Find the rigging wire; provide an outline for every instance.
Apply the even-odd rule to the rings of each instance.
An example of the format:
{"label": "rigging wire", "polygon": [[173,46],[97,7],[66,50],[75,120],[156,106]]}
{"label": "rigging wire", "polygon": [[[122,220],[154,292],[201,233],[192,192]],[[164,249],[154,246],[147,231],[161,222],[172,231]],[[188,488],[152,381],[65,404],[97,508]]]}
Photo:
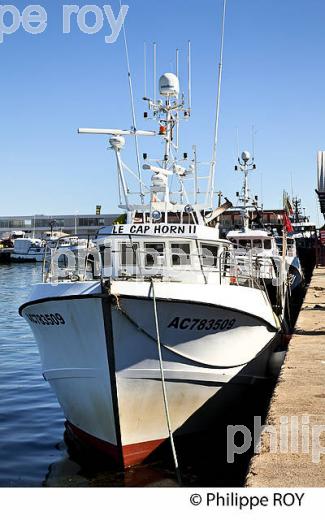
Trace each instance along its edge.
{"label": "rigging wire", "polygon": [[[133,87],[131,71],[129,56],[128,46],[126,33],[125,22],[123,24],[123,32],[125,51],[127,64],[128,74],[128,79],[130,95],[132,116],[132,122],[134,133],[135,144],[137,165],[138,175],[140,187],[140,191],[141,203],[144,204],[144,197],[142,177],[141,169],[140,160],[139,146],[138,137],[136,133],[137,128],[135,108]],[[122,8],[122,4],[121,0],[119,0],[121,10]]]}
{"label": "rigging wire", "polygon": [[144,42],[144,97],[147,98],[147,49],[146,42]]}

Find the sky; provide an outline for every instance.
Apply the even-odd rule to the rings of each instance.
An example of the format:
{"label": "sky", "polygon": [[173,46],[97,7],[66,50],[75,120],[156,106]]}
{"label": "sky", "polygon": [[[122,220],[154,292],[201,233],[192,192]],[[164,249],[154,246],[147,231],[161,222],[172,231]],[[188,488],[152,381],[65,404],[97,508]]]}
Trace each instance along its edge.
{"label": "sky", "polygon": [[[132,124],[125,52],[122,31],[115,43],[106,44],[105,39],[111,32],[106,17],[102,30],[95,34],[85,34],[79,29],[75,14],[71,18],[71,33],[63,34],[63,5],[70,2],[39,0],[40,5],[47,11],[47,28],[42,34],[30,35],[21,27],[12,34],[4,34],[0,44],[1,104],[0,151],[0,215],[67,214],[94,213],[96,204],[100,204],[104,213],[116,213],[118,203],[115,160],[104,136],[78,136],[77,127],[129,128]],[[217,153],[216,188],[231,200],[236,201],[235,192],[241,188],[242,178],[234,170],[237,154],[237,129],[240,150],[252,150],[252,126],[254,130],[256,172],[251,175],[252,194],[258,194],[265,208],[281,208],[283,188],[301,198],[307,214],[322,224],[315,199],[317,150],[325,148],[325,66],[325,0],[228,0],[225,34],[224,63],[221,102],[219,140]],[[136,104],[137,128],[157,130],[156,121],[143,121],[143,111],[147,108],[141,99],[144,94],[143,45],[148,42],[148,90],[153,90],[151,46],[155,40],[158,45],[158,75],[175,69],[175,48],[180,48],[180,71],[181,89],[186,90],[186,47],[189,39],[192,45],[192,118],[184,124],[181,136],[181,149],[191,154],[192,143],[197,145],[199,160],[207,161],[211,159],[216,99],[222,5],[222,0],[167,0],[160,2],[145,0],[123,0],[129,7],[125,21]],[[128,165],[135,166],[133,140],[127,142],[124,158]],[[140,140],[140,150],[153,154],[158,150],[147,137]],[[120,8],[119,0],[96,2],[98,8],[110,4],[116,17]],[[10,2],[21,12],[30,4],[25,1]],[[73,0],[80,8],[90,2]],[[3,22],[10,26],[10,15],[5,15]],[[94,23],[94,18],[89,14],[88,24]]]}

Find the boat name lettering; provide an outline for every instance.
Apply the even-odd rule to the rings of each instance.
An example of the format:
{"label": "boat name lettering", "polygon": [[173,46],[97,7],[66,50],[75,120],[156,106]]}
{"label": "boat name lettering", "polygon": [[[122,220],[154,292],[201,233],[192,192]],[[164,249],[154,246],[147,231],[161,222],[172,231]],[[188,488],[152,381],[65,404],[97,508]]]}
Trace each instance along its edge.
{"label": "boat name lettering", "polygon": [[61,314],[57,313],[53,314],[49,314],[25,314],[32,323],[44,325],[49,326],[54,326],[65,325],[65,321]]}
{"label": "boat name lettering", "polygon": [[229,330],[233,328],[236,322],[236,319],[210,319],[190,318],[176,317],[169,323],[168,328],[180,329],[181,330],[216,331],[220,331]]}
{"label": "boat name lettering", "polygon": [[196,234],[196,225],[168,225],[164,224],[148,225],[141,225],[137,224],[137,225],[126,226],[122,225],[117,225],[113,226],[112,234],[141,234],[143,235],[148,234],[174,234],[178,235],[185,234]]}

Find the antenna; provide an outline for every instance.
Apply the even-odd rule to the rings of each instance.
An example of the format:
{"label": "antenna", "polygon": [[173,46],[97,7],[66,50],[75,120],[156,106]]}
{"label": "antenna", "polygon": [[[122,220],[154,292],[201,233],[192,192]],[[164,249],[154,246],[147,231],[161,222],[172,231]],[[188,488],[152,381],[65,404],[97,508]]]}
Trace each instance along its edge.
{"label": "antenna", "polygon": [[[179,117],[177,113],[176,124],[176,149],[178,152],[179,146]],[[179,79],[179,49],[176,49],[176,75]],[[178,94],[177,99],[179,98],[179,95]]]}
{"label": "antenna", "polygon": [[252,128],[252,160],[254,160],[255,156],[255,136],[256,132],[255,130],[255,126],[253,123]]}
{"label": "antenna", "polygon": [[248,184],[248,176],[250,171],[256,170],[256,166],[253,159],[248,151],[243,151],[241,155],[238,159],[238,166],[235,166],[235,171],[243,172],[244,176],[244,179],[242,191],[242,195],[239,199],[243,204],[243,211],[244,227],[245,229],[249,227],[249,221],[248,204],[251,200],[249,187]]}
{"label": "antenna", "polygon": [[237,158],[239,161],[239,130],[237,126],[236,131],[236,144]]}
{"label": "antenna", "polygon": [[145,41],[144,44],[144,97],[147,98],[147,46]]}
{"label": "antenna", "polygon": [[157,83],[157,45],[154,41],[153,48],[153,102],[156,103],[157,99],[156,91]]}
{"label": "antenna", "polygon": [[191,41],[188,41],[188,105],[189,113],[191,110],[192,101],[191,96],[191,85],[192,81],[191,62]]}
{"label": "antenna", "polygon": [[[123,25],[123,31],[125,51],[127,64],[128,77],[130,97],[131,104],[132,122],[134,133],[134,138],[136,155],[138,175],[140,192],[141,202],[144,203],[144,187],[142,179],[142,173],[140,165],[140,160],[139,145],[137,133],[137,128],[135,108],[133,89],[131,70],[129,56],[127,38],[126,33],[125,22]],[[121,0],[120,1],[120,6],[122,9],[122,4]]]}
{"label": "antenna", "polygon": [[218,80],[217,97],[216,112],[215,125],[214,138],[212,158],[211,164],[209,184],[210,198],[210,202],[211,208],[213,205],[213,201],[215,178],[216,160],[216,156],[218,140],[219,122],[220,108],[221,88],[222,78],[223,60],[224,42],[225,24],[226,12],[227,0],[224,0],[223,5],[222,29],[221,36],[220,58],[218,72]]}
{"label": "antenna", "polygon": [[193,145],[192,150],[193,148],[194,162],[194,193],[195,191],[194,199],[194,203],[197,204],[198,200],[198,180],[197,161],[197,149],[196,145]]}
{"label": "antenna", "polygon": [[86,134],[103,135],[118,136],[118,137],[126,135],[129,136],[133,135],[144,136],[155,136],[156,132],[152,131],[140,130],[136,130],[136,131],[133,129],[129,130],[115,129],[109,129],[87,128],[79,128],[78,131],[79,134]]}

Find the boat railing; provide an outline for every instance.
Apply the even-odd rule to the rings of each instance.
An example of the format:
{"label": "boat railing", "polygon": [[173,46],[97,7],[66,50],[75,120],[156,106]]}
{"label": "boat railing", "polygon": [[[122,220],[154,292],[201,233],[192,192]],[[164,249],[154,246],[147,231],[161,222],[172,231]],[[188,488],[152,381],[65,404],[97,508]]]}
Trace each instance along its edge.
{"label": "boat railing", "polygon": [[229,245],[218,248],[214,243],[214,248],[206,249],[196,240],[191,252],[175,248],[168,250],[168,254],[154,246],[152,249],[132,236],[126,236],[113,239],[110,235],[108,240],[101,238],[96,241],[92,236],[85,238],[79,237],[78,242],[69,247],[68,236],[57,240],[55,247],[47,247],[43,265],[43,281],[50,283],[57,283],[63,281],[110,280],[137,281],[155,279],[163,281],[194,283],[209,283],[238,285],[261,288],[260,278],[263,265],[260,261],[253,257],[249,250],[244,257],[238,257]]}
{"label": "boat railing", "polygon": [[[87,264],[87,255],[91,255],[92,250],[96,256],[97,252],[93,241],[95,236],[91,235],[66,235],[63,237],[59,237],[50,241],[46,242],[43,260],[42,273],[43,282],[52,283],[64,280],[77,280],[86,278]],[[82,250],[85,254],[81,254]]]}

